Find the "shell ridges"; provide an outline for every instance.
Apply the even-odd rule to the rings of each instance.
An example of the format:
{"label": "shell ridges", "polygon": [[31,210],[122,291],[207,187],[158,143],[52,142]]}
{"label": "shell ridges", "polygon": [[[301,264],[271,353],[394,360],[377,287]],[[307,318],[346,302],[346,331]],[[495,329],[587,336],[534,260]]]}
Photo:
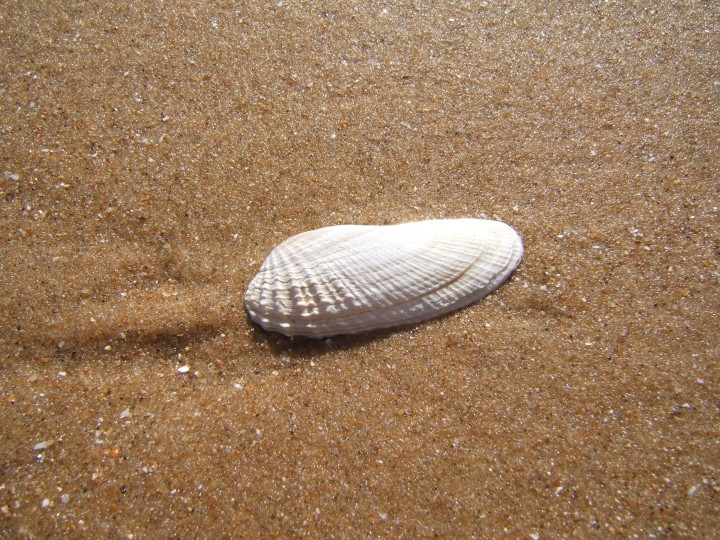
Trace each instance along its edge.
{"label": "shell ridges", "polygon": [[350,334],[422,321],[463,307],[485,296],[497,288],[519,264],[523,253],[521,238],[510,226],[498,221],[471,219],[425,221],[383,226],[343,225],[318,229],[293,236],[274,249],[266,259],[245,293],[245,303],[252,319],[266,330],[277,331],[289,336],[325,337],[340,334]]}

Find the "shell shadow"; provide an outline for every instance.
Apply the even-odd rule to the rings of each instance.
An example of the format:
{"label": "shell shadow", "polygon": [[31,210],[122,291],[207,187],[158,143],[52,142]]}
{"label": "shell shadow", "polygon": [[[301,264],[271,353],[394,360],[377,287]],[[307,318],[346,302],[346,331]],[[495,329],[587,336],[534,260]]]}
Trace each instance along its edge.
{"label": "shell shadow", "polygon": [[[247,316],[247,323],[252,328],[254,341],[267,343],[268,351],[274,357],[275,363],[272,367],[279,368],[294,367],[330,355],[359,348],[384,341],[426,325],[430,321],[424,321],[374,330],[356,334],[341,334],[325,338],[312,338],[300,336],[289,337],[279,333],[264,330]],[[450,312],[435,319],[440,320],[450,315]]]}
{"label": "shell shadow", "polygon": [[356,334],[344,334],[323,338],[313,338],[301,336],[289,337],[277,332],[267,331],[251,320],[246,312],[246,323],[253,331],[253,339],[257,342],[267,342],[269,352],[276,356],[280,355],[296,359],[312,359],[339,351],[353,349],[388,338],[399,330],[405,328],[410,328],[417,325],[401,326],[377,330]]}
{"label": "shell shadow", "polygon": [[[379,329],[357,334],[342,334],[326,338],[311,338],[299,336],[289,337],[279,333],[264,330],[258,324],[254,323],[246,311],[245,315],[246,323],[252,329],[254,341],[267,343],[268,351],[273,357],[273,369],[294,367],[330,355],[344,351],[348,351],[400,337],[404,334],[411,334],[417,329],[421,329],[426,326],[428,332],[437,331],[437,327],[432,327],[432,322],[439,322],[454,316],[459,312],[487,301],[483,298],[469,305],[447,313],[418,322]],[[482,317],[482,310],[476,316]]]}
{"label": "shell shadow", "polygon": [[[171,357],[184,350],[189,346],[212,339],[221,333],[222,329],[213,324],[200,324],[187,326],[181,330],[177,328],[156,330],[149,332],[129,331],[124,339],[99,339],[94,337],[86,338],[75,336],[70,337],[60,346],[56,344],[58,340],[45,340],[31,345],[40,356],[48,356],[52,354],[69,365],[78,365],[105,356],[104,350],[112,350],[113,354],[123,360],[132,360],[142,353],[148,353],[161,357]],[[103,344],[111,345],[111,349],[104,349]]]}

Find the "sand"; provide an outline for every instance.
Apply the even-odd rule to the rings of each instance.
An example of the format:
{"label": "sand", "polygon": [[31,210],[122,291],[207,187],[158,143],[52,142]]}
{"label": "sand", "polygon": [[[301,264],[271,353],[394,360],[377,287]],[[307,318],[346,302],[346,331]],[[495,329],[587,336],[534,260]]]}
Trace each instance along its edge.
{"label": "sand", "polygon": [[[362,2],[3,2],[0,6],[0,233],[0,538],[254,538],[259,537],[384,538],[711,538],[720,527],[720,289],[719,176],[720,106],[720,10],[715,2],[589,2],[585,3],[409,2],[399,5]],[[387,223],[452,217],[488,217],[509,222],[524,238],[526,256],[509,282],[483,301],[440,319],[400,329],[319,341],[285,338],[254,327],[243,310],[243,291],[272,246],[300,231],[340,223]]]}

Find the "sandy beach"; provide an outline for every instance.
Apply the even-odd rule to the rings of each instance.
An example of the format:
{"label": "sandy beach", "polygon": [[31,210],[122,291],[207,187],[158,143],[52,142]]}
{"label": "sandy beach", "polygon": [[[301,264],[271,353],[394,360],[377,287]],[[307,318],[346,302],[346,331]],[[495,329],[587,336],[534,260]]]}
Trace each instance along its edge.
{"label": "sandy beach", "polygon": [[[714,538],[720,528],[720,10],[715,2],[318,2],[57,2],[0,3],[0,411],[0,538],[644,538]],[[313,341],[265,332],[250,321],[243,304],[244,291],[271,249],[295,233],[336,224],[383,224],[464,216],[506,221],[522,235],[526,256],[509,281],[484,300],[441,318],[407,327]]]}

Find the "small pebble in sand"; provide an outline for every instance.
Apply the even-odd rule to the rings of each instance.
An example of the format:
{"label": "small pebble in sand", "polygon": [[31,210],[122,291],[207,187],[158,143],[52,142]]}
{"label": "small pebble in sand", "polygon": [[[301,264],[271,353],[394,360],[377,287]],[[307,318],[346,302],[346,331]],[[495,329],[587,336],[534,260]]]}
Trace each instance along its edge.
{"label": "small pebble in sand", "polygon": [[49,440],[45,441],[43,441],[35,445],[33,449],[36,451],[40,450],[44,450],[53,445],[55,441]]}
{"label": "small pebble in sand", "polygon": [[185,364],[187,365],[182,366],[177,369],[177,372],[182,373],[187,373],[190,369],[189,365]]}

